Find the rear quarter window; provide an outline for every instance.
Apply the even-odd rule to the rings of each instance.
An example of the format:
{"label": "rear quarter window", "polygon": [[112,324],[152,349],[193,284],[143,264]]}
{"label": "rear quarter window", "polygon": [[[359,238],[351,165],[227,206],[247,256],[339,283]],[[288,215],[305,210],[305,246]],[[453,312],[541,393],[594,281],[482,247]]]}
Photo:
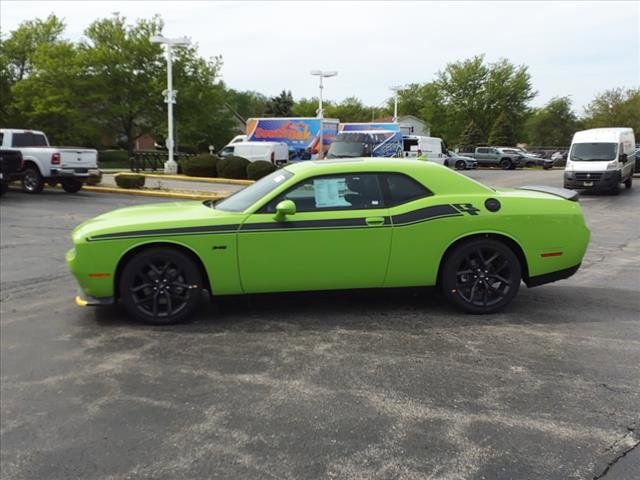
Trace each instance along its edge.
{"label": "rear quarter window", "polygon": [[386,198],[385,205],[391,207],[433,195],[431,191],[414,179],[406,175],[397,173],[383,174],[383,187],[386,191]]}

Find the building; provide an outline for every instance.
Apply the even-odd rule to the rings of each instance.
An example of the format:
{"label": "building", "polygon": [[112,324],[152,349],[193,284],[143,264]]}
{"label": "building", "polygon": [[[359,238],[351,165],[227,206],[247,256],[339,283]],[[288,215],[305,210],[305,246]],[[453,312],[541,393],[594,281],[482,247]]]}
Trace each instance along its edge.
{"label": "building", "polygon": [[[403,116],[398,116],[398,122],[401,132],[405,135],[430,136],[430,127],[420,119],[412,115],[405,115]],[[392,115],[374,120],[377,123],[390,122],[394,121]]]}

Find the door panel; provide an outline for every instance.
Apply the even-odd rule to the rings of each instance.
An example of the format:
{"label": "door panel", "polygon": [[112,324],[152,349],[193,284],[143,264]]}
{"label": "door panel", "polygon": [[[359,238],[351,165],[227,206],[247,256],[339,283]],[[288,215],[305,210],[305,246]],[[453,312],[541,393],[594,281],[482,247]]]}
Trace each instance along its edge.
{"label": "door panel", "polygon": [[239,267],[243,289],[246,293],[380,287],[383,282],[388,262],[392,231],[387,209],[331,212],[300,212],[288,217],[283,221],[274,220],[274,213],[260,213],[251,215],[243,225],[238,235]]}

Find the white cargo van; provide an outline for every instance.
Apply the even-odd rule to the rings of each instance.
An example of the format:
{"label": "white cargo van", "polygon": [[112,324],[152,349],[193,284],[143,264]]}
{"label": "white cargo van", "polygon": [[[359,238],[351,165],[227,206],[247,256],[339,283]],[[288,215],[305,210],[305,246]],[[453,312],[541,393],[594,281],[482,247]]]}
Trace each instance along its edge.
{"label": "white cargo van", "polygon": [[251,141],[249,142],[238,142],[224,147],[220,154],[222,157],[233,156],[243,157],[252,162],[260,160],[268,161],[276,165],[287,163],[289,159],[289,153],[287,144],[283,142],[273,142]]}
{"label": "white cargo van", "polygon": [[632,188],[634,165],[630,158],[635,148],[634,131],[630,128],[600,128],[575,132],[566,163],[564,175],[564,187],[574,189],[585,189],[604,190],[616,194],[619,190],[620,183],[624,183],[626,188]]}
{"label": "white cargo van", "polygon": [[413,157],[417,157],[421,155],[427,157],[429,161],[433,161],[437,163],[444,164],[446,149],[441,139],[436,137],[432,137],[408,135],[403,135],[403,144],[404,156],[409,158]]}

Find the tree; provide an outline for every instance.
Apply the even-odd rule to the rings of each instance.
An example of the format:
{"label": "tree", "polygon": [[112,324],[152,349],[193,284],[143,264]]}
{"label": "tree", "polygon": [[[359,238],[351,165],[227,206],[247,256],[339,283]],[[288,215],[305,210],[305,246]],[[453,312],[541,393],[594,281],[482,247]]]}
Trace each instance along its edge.
{"label": "tree", "polygon": [[490,145],[501,146],[515,146],[516,142],[512,124],[510,120],[503,111],[496,119],[489,134],[488,142]]}
{"label": "tree", "polygon": [[343,122],[365,122],[370,121],[372,110],[371,108],[367,107],[356,97],[348,97],[339,103],[334,105],[330,104],[324,108],[325,110],[324,118],[336,118]]}
{"label": "tree", "polygon": [[266,113],[273,116],[278,117],[288,117],[292,116],[292,106],[294,105],[294,101],[292,96],[291,91],[287,91],[283,90],[278,96],[270,98],[267,104],[267,108]]}
{"label": "tree", "polygon": [[266,96],[260,93],[252,91],[237,91],[233,89],[227,89],[227,103],[241,116],[246,120],[251,117],[258,117],[262,116],[266,113],[268,100]]}
{"label": "tree", "polygon": [[473,120],[471,120],[461,135],[458,143],[462,152],[470,152],[474,151],[475,147],[483,143],[483,135]]}
{"label": "tree", "polygon": [[620,88],[615,88],[598,94],[585,109],[585,123],[588,128],[609,127],[632,127],[636,133],[640,131],[640,88],[632,88],[628,89]]}
{"label": "tree", "polygon": [[[314,97],[308,99],[302,98],[296,102],[294,104],[291,109],[293,116],[298,117],[316,117],[319,103],[318,98]],[[329,102],[325,102],[324,109],[331,105]]]}
{"label": "tree", "polygon": [[569,97],[554,97],[542,108],[535,110],[526,122],[526,136],[529,144],[537,146],[569,146],[573,134],[578,128],[578,120],[571,107],[571,101]]}

